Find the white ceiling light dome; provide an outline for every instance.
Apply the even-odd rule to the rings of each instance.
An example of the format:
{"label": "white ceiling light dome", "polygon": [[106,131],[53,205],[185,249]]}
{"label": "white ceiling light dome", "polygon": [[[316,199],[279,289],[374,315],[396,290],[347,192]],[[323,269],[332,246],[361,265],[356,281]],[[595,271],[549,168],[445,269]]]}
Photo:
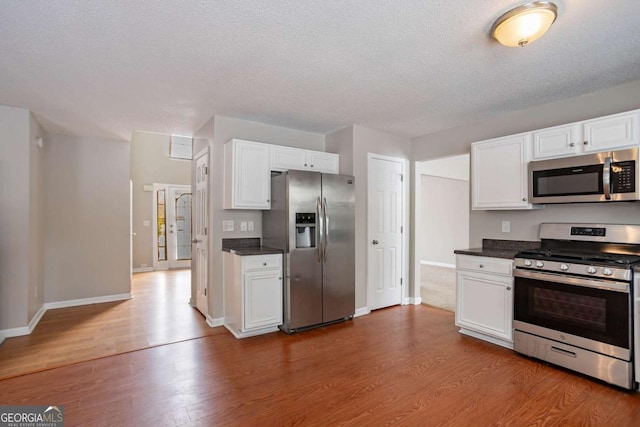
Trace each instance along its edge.
{"label": "white ceiling light dome", "polygon": [[522,47],[537,40],[546,33],[557,17],[557,7],[554,3],[542,1],[527,3],[517,7],[507,12],[498,18],[493,25],[491,30],[491,34],[497,41],[506,46],[511,47]]}

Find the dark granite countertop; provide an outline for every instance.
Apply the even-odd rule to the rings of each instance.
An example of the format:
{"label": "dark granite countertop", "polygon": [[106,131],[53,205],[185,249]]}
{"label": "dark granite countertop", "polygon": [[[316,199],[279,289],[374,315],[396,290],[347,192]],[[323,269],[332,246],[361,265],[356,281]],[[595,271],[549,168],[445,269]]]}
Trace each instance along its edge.
{"label": "dark granite countertop", "polygon": [[525,241],[509,240],[487,239],[483,239],[483,246],[479,248],[459,249],[454,251],[455,254],[459,254],[490,257],[496,258],[513,259],[518,252],[525,249],[531,249],[540,247],[540,241]]}
{"label": "dark granite countertop", "polygon": [[222,239],[222,250],[231,253],[241,256],[263,255],[276,254],[282,254],[283,250],[266,247],[261,245],[260,238],[239,238],[235,239]]}

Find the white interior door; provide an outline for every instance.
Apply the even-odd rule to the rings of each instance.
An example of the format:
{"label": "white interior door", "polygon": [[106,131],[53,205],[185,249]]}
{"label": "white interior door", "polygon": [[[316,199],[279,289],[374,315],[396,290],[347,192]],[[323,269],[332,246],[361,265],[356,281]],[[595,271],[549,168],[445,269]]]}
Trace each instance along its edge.
{"label": "white interior door", "polygon": [[400,159],[387,158],[382,156],[370,155],[368,163],[368,261],[368,292],[369,298],[368,305],[370,309],[377,309],[402,303],[403,252],[404,192],[404,162]]}
{"label": "white interior door", "polygon": [[167,211],[167,259],[169,263],[169,268],[189,268],[191,264],[192,205],[192,191],[190,186],[169,186],[168,190]]}
{"label": "white interior door", "polygon": [[194,225],[193,232],[194,268],[192,271],[192,279],[196,297],[196,307],[202,314],[206,316],[208,312],[207,292],[208,274],[208,150],[204,150],[197,154],[195,159],[196,169],[196,180],[194,206]]}

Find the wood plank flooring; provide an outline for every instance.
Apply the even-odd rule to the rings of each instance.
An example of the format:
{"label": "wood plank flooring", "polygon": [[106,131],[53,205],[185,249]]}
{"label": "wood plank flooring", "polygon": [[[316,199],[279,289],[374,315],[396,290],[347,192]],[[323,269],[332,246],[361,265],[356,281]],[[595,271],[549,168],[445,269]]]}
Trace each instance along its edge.
{"label": "wood plank flooring", "polygon": [[377,311],[352,321],[289,336],[279,332],[240,340],[218,327],[223,333],[104,358],[0,381],[0,403],[5,404],[29,404],[64,405],[66,425],[217,426],[484,426],[488,425],[539,426],[638,426],[640,421],[640,396],[518,355],[509,350],[458,334],[454,324],[453,313],[422,305],[396,307]]}
{"label": "wood plank flooring", "polygon": [[132,281],[132,300],[48,310],[31,335],[7,339],[0,347],[0,379],[101,357],[222,332],[217,329],[208,328],[202,315],[188,304],[190,293],[190,270],[177,270],[173,271],[135,274]]}

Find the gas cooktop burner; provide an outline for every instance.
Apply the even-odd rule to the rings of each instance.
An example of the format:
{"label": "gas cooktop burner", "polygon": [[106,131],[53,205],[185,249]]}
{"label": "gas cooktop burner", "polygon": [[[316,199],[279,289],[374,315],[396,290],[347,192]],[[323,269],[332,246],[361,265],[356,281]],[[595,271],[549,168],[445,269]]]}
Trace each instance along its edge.
{"label": "gas cooktop burner", "polygon": [[636,255],[600,252],[587,252],[554,250],[541,248],[537,249],[525,250],[518,253],[516,257],[523,258],[537,259],[583,263],[593,263],[614,265],[625,266],[629,266],[640,262],[640,256]]}

